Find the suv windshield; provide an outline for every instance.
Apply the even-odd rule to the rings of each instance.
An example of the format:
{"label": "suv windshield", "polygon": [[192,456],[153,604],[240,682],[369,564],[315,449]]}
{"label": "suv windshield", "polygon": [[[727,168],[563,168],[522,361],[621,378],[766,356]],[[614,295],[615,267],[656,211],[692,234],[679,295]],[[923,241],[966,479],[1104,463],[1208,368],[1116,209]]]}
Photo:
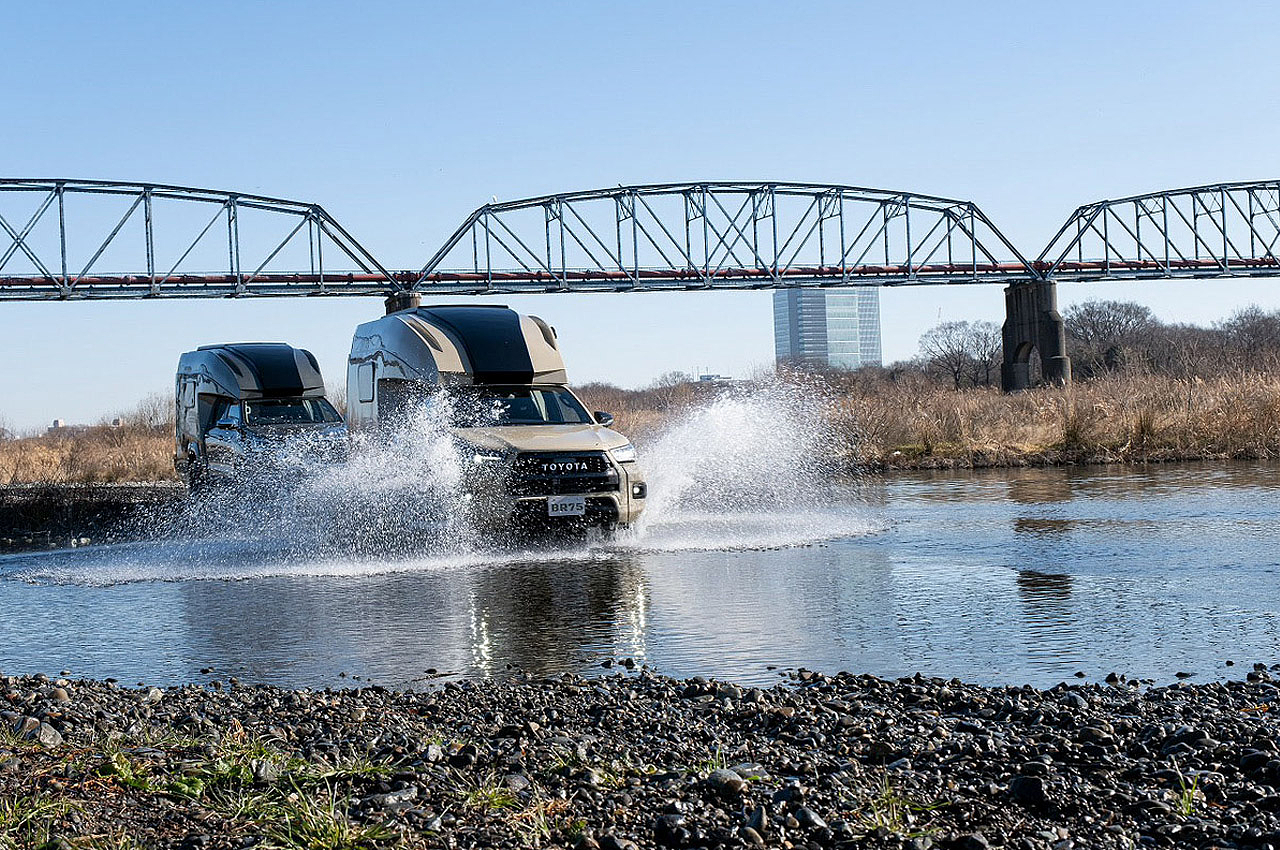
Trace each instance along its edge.
{"label": "suv windshield", "polygon": [[455,427],[478,427],[515,425],[586,424],[593,421],[584,407],[567,389],[559,387],[498,386],[479,386],[462,389],[455,398],[452,418]]}
{"label": "suv windshield", "polygon": [[343,421],[336,410],[325,398],[286,398],[284,399],[264,399],[244,403],[245,419],[248,425],[283,425],[329,423],[337,423]]}

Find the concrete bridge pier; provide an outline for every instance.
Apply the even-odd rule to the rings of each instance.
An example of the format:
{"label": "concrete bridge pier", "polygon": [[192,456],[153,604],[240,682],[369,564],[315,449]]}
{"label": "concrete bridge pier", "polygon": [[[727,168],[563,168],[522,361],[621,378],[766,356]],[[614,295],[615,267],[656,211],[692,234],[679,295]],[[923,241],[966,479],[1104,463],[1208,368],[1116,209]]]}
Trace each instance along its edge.
{"label": "concrete bridge pier", "polygon": [[1067,384],[1071,379],[1071,365],[1066,351],[1065,328],[1056,304],[1056,283],[1052,280],[1031,280],[1012,284],[1006,288],[1006,318],[1003,328],[1003,361],[1001,373],[1002,388],[1006,393],[1025,389],[1033,385],[1032,357],[1039,357],[1040,377],[1046,383]]}

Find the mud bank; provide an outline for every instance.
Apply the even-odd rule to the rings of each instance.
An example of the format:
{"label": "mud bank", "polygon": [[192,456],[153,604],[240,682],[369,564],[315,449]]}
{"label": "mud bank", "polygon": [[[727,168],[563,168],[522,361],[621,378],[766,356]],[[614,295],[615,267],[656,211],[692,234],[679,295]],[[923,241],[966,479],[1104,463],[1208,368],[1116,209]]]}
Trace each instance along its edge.
{"label": "mud bank", "polygon": [[146,511],[181,499],[185,493],[184,486],[171,482],[134,484],[28,485],[9,485],[0,487],[0,551],[66,547],[101,542],[129,534]]}

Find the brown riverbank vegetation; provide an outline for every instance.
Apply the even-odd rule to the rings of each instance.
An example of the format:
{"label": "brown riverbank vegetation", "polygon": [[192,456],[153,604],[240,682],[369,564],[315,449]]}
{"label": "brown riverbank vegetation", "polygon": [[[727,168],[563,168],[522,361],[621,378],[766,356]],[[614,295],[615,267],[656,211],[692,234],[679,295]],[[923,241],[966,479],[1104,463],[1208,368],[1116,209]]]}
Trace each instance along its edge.
{"label": "brown riverbank vegetation", "polygon": [[[1087,302],[1064,312],[1076,380],[1070,387],[1043,387],[1007,396],[998,390],[999,348],[993,342],[992,322],[952,322],[934,328],[921,341],[921,354],[914,361],[852,372],[780,371],[748,382],[698,382],[678,373],[664,376],[645,389],[629,390],[595,382],[578,388],[589,408],[614,413],[619,428],[643,447],[668,425],[722,393],[751,392],[762,384],[780,381],[822,404],[838,454],[849,468],[880,469],[1280,458],[1280,313],[1250,308],[1208,328],[1161,323],[1137,303]],[[119,417],[120,424],[61,429],[40,435],[0,440],[0,484],[40,483],[59,484],[173,480],[171,401],[158,393]]]}
{"label": "brown riverbank vegetation", "polygon": [[0,484],[87,484],[178,480],[173,464],[172,401],[159,394],[153,394],[140,401],[131,411],[94,425],[56,428],[37,435],[11,437],[0,441]]}
{"label": "brown riverbank vegetation", "polygon": [[[1232,459],[1280,459],[1280,374],[1241,373],[1206,380],[1153,375],[1112,375],[1065,387],[1044,387],[1008,396],[991,387],[951,388],[917,372],[898,375],[870,372],[782,378],[801,381],[806,392],[823,391],[835,444],[845,448],[847,463],[865,469],[1009,466],[1075,463],[1152,462],[1213,458]],[[686,390],[656,397],[651,391],[628,392],[598,385],[585,387],[583,393],[595,406],[615,412],[620,426],[641,442],[660,431],[663,424],[704,399],[710,390],[686,384]],[[750,391],[745,386],[721,391]]]}
{"label": "brown riverbank vegetation", "polygon": [[[776,378],[823,397],[834,440],[851,466],[866,468],[967,467],[1077,463],[1148,462],[1200,459],[1272,459],[1280,457],[1280,313],[1247,308],[1209,327],[1162,323],[1143,305],[1098,300],[1073,306],[1063,313],[1076,380],[1070,387],[1043,387],[1007,396],[998,390],[1001,356],[998,325],[990,322],[947,322],[922,336],[919,356],[912,361],[851,372],[792,371]],[[750,391],[750,384],[731,388],[668,377],[641,391],[628,391],[597,384],[581,388],[591,406],[618,414],[619,425],[641,441],[661,430],[664,423],[719,391]]]}

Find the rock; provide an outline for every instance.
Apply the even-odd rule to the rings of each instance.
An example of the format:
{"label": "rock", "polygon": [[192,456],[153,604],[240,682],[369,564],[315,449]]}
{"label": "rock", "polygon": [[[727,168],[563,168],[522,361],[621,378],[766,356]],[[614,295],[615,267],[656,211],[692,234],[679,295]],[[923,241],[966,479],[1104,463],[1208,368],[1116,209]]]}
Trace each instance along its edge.
{"label": "rock", "polygon": [[1078,736],[1079,740],[1083,743],[1091,743],[1103,745],[1114,743],[1114,737],[1106,731],[1096,727],[1085,727],[1079,731]]}
{"label": "rock", "polygon": [[51,698],[56,702],[63,703],[69,702],[70,698],[65,688],[61,687],[55,687],[50,694]]}
{"label": "rock", "polygon": [[409,785],[401,789],[385,793],[375,794],[364,798],[364,802],[383,810],[394,810],[408,807],[418,798],[418,788],[414,785]]}
{"label": "rock", "polygon": [[687,820],[682,814],[671,813],[660,815],[656,820],[654,830],[655,841],[660,845],[666,847],[680,847],[684,845],[690,836],[686,828]]}
{"label": "rock", "polygon": [[748,783],[737,773],[731,769],[722,768],[711,771],[705,782],[711,789],[724,796],[734,796],[740,794],[745,788]]}
{"label": "rock", "polygon": [[1077,693],[1072,692],[1065,695],[1061,701],[1062,705],[1081,711],[1087,711],[1090,707],[1089,701],[1084,697]]}
{"label": "rock", "polygon": [[271,785],[275,783],[279,780],[280,772],[276,764],[269,760],[257,759],[251,760],[250,765],[255,783],[261,785]]}
{"label": "rock", "polygon": [[1038,776],[1019,775],[1011,778],[1007,786],[1012,797],[1022,803],[1030,805],[1038,805],[1044,803],[1046,798],[1044,780]]}
{"label": "rock", "polygon": [[637,845],[629,839],[611,834],[605,834],[598,839],[598,847],[602,850],[638,850]]}
{"label": "rock", "polygon": [[517,793],[531,789],[532,783],[527,776],[520,774],[509,774],[504,777],[503,782],[504,786],[513,791]]}
{"label": "rock", "polygon": [[63,736],[50,724],[31,717],[23,717],[15,729],[15,735],[20,739],[36,743],[46,748],[54,748],[63,744]]}
{"label": "rock", "polygon": [[478,750],[473,744],[466,744],[450,755],[448,760],[450,765],[456,768],[468,767],[476,763],[478,756]]}
{"label": "rock", "polygon": [[746,827],[752,829],[757,833],[762,836],[768,832],[770,822],[765,806],[757,806],[746,819]]}
{"label": "rock", "polygon": [[60,732],[47,722],[42,722],[39,727],[34,736],[34,740],[41,745],[47,748],[53,748],[62,745],[63,741],[63,737]]}
{"label": "rock", "polygon": [[39,845],[37,850],[74,850],[74,846],[66,839],[60,836],[56,836]]}
{"label": "rock", "polygon": [[[0,732],[0,776],[0,800],[38,776],[42,793],[66,796],[117,778],[93,750],[113,743],[139,776],[179,783],[202,775],[228,742],[255,740],[268,750],[251,763],[255,783],[324,802],[325,786],[308,782],[284,790],[283,763],[323,772],[354,758],[389,770],[342,781],[342,795],[358,794],[356,804],[339,803],[352,820],[385,826],[406,846],[455,842],[460,849],[506,847],[537,803],[562,826],[545,844],[558,846],[694,848],[863,846],[904,850],[998,846],[1003,850],[1143,847],[1262,847],[1280,837],[1280,751],[1273,727],[1280,691],[1272,682],[1139,683],[987,687],[915,676],[893,681],[852,674],[824,675],[750,691],[711,680],[673,680],[640,666],[632,674],[529,676],[440,682],[421,692],[394,692],[368,685],[342,690],[289,690],[249,684],[218,693],[205,685],[169,688],[158,703],[144,703],[145,693],[91,681],[49,682],[32,677],[0,677]],[[127,832],[178,849],[188,834],[247,837],[250,825],[182,794],[126,794],[141,804],[110,812],[95,806],[56,824],[81,835]],[[520,801],[510,810],[458,804],[458,788],[473,783],[496,784]],[[898,827],[870,824],[866,807],[889,791],[906,801]],[[716,740],[726,747],[728,770],[687,773]],[[67,737],[53,752],[27,742],[52,731]],[[148,735],[166,726],[183,743]],[[1190,815],[1181,814],[1192,782],[1196,790]],[[58,687],[75,694],[69,704],[54,699]]]}
{"label": "rock", "polygon": [[796,811],[795,816],[796,820],[801,828],[815,830],[823,830],[828,829],[826,822],[815,812],[811,809],[807,807],[801,807]]}
{"label": "rock", "polygon": [[752,762],[743,762],[731,766],[729,769],[737,774],[742,778],[749,781],[766,781],[771,778],[769,773],[762,765]]}
{"label": "rock", "polygon": [[143,704],[155,704],[161,701],[164,697],[164,693],[160,688],[154,687],[150,687],[141,700]]}

